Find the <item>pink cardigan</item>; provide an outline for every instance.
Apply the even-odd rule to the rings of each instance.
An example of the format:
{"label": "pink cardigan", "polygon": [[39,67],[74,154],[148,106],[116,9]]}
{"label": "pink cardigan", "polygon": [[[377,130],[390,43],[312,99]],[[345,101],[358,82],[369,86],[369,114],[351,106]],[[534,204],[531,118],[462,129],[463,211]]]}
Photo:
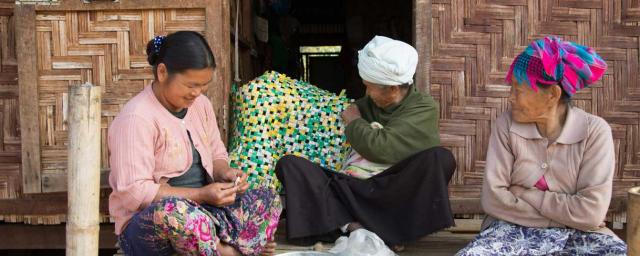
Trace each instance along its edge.
{"label": "pink cardigan", "polygon": [[[489,216],[528,227],[568,227],[584,231],[612,234],[611,230],[601,226],[605,218],[612,195],[612,181],[614,173],[615,161],[614,147],[611,129],[605,120],[575,107],[570,107],[563,129],[558,139],[548,147],[548,140],[539,134],[535,124],[529,123],[525,124],[512,121],[510,112],[505,113],[496,120],[496,124],[492,131],[488,149],[481,201],[483,209]],[[534,184],[544,175],[548,185],[548,191],[542,191],[536,188]],[[511,184],[527,188],[524,190],[516,190],[510,189]]]}
{"label": "pink cardigan", "polygon": [[115,234],[120,234],[128,221],[135,213],[149,206],[159,190],[161,178],[170,178],[182,175],[188,170],[192,163],[192,150],[187,132],[190,132],[194,145],[200,154],[203,166],[211,177],[213,160],[223,159],[228,161],[228,156],[220,135],[212,105],[206,96],[199,96],[188,110],[187,115],[182,119],[177,118],[164,108],[154,95],[151,86],[147,86],[144,90],[129,101],[113,121],[108,130],[108,144],[111,170],[109,178],[109,183],[113,190],[109,198],[109,210],[111,217],[115,219]]}

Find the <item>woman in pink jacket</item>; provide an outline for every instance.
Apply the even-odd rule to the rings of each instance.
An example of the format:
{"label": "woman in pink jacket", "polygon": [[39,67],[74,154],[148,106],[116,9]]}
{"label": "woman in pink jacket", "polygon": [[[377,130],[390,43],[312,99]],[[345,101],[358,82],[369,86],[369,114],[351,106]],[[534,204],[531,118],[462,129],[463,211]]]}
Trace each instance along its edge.
{"label": "woman in pink jacket", "polygon": [[204,93],[212,80],[215,61],[212,52],[203,36],[195,32],[181,31],[165,36],[157,36],[147,44],[148,63],[153,67],[154,81],[126,104],[110,126],[108,136],[111,171],[109,181],[113,190],[109,199],[109,212],[115,220],[116,230],[121,247],[127,255],[172,255],[176,253],[183,255],[269,255],[274,253],[275,245],[272,241],[282,208],[277,194],[268,188],[248,190],[247,174],[229,167],[227,152],[221,139],[212,105]]}

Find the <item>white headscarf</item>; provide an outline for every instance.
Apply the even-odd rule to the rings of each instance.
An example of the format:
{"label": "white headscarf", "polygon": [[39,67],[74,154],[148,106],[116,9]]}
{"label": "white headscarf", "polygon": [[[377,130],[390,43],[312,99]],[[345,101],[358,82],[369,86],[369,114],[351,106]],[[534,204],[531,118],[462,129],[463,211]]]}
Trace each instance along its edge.
{"label": "white headscarf", "polygon": [[415,48],[408,44],[401,41],[395,40],[382,36],[375,36],[363,49],[358,52],[358,69],[361,78],[369,82],[382,85],[396,85],[409,84],[413,83],[413,79],[418,61],[418,54]]}

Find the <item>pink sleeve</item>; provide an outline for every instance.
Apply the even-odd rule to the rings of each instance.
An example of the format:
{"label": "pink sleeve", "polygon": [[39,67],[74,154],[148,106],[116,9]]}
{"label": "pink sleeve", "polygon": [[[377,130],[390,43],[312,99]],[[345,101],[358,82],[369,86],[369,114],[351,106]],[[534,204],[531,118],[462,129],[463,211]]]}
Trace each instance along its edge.
{"label": "pink sleeve", "polygon": [[210,103],[206,105],[206,121],[208,125],[209,133],[211,135],[209,139],[212,152],[212,161],[219,160],[224,160],[228,163],[229,162],[228,155],[226,148],[222,140],[221,136],[216,119],[212,105]]}
{"label": "pink sleeve", "polygon": [[153,177],[153,173],[155,169],[155,155],[154,157],[155,145],[154,140],[157,135],[157,131],[152,123],[138,116],[132,115],[116,118],[108,130],[108,145],[110,153],[110,165],[111,169],[109,180],[111,186],[113,190],[111,204],[109,209],[125,209],[129,211],[135,212],[145,208],[153,201],[159,189],[160,185],[155,182]]}

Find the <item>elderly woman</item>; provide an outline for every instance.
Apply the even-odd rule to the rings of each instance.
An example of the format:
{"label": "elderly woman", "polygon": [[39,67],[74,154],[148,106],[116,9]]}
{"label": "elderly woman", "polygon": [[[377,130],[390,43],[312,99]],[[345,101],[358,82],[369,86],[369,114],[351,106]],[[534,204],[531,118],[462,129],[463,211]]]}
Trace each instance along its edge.
{"label": "elderly woman", "polygon": [[447,185],[455,168],[455,162],[451,153],[439,146],[438,122],[439,116],[437,103],[427,94],[419,93],[412,83],[419,56],[413,47],[403,42],[377,36],[359,52],[358,69],[367,93],[365,97],[358,100],[343,112],[342,117],[346,127],[346,136],[355,152],[349,163],[360,163],[358,170],[366,169],[367,175],[355,177],[325,169],[305,159],[293,156],[286,156],[280,159],[276,167],[276,174],[284,186],[286,195],[287,227],[287,237],[295,242],[312,243],[318,240],[334,240],[342,232],[351,231],[363,227],[375,233],[389,245],[399,245],[454,224],[448,198]]}
{"label": "elderly woman", "polygon": [[604,221],[611,198],[615,159],[611,129],[605,120],[570,105],[571,97],[578,91],[599,80],[605,72],[607,65],[591,48],[562,40],[555,37],[548,37],[533,42],[525,51],[515,58],[506,79],[512,85],[510,100],[513,109],[498,118],[491,135],[487,156],[481,203],[487,215],[482,232],[465,248],[460,251],[459,255],[626,255],[626,244],[606,228]]}
{"label": "elderly woman", "polygon": [[159,36],[150,41],[147,46],[148,62],[153,67],[154,81],[126,104],[110,126],[108,136],[111,169],[109,181],[113,190],[109,199],[109,211],[115,222],[120,245],[126,255],[254,255],[274,253],[275,245],[271,240],[279,219],[281,208],[279,197],[269,189],[248,190],[247,175],[240,171],[229,167],[226,149],[222,141],[212,106],[207,97],[203,95],[212,79],[215,66],[214,56],[205,39],[197,32],[181,31],[164,37]]}

